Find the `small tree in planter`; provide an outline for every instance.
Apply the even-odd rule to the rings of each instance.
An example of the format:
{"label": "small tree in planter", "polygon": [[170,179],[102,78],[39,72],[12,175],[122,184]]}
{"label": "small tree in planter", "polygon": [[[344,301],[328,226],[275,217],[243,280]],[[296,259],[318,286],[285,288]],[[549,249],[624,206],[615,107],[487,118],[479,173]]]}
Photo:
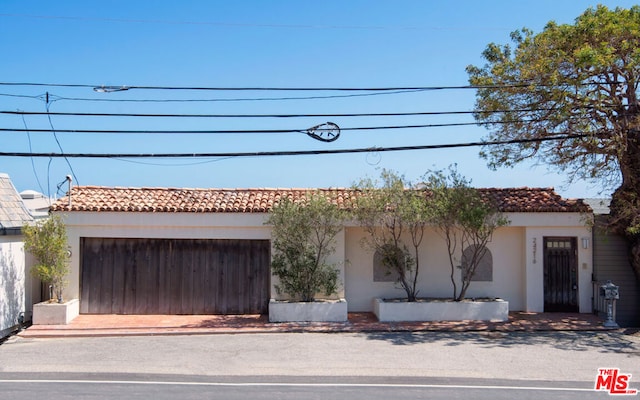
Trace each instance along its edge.
{"label": "small tree in planter", "polygon": [[63,303],[63,292],[67,283],[66,278],[69,272],[69,267],[67,261],[68,257],[67,238],[65,225],[61,217],[56,215],[50,215],[47,219],[39,221],[34,225],[25,225],[23,228],[25,247],[35,258],[38,263],[32,267],[31,273],[45,283],[53,286],[56,298],[59,303]]}
{"label": "small tree in planter", "polygon": [[[391,171],[383,170],[381,174],[381,185],[370,179],[364,179],[355,185],[355,189],[362,191],[362,195],[358,197],[354,213],[355,218],[368,234],[362,244],[381,255],[382,262],[389,272],[397,275],[397,282],[406,293],[408,302],[415,302],[418,296],[417,283],[420,264],[418,249],[423,240],[425,228],[428,222],[427,204],[425,200],[425,191],[416,189],[402,177]],[[407,232],[411,240],[410,248],[405,242],[403,237]]]}
{"label": "small tree in planter", "polygon": [[338,270],[335,265],[328,264],[326,260],[329,255],[335,251],[334,240],[337,234],[342,230],[343,212],[328,199],[318,193],[312,193],[302,202],[294,202],[284,197],[272,210],[265,224],[273,226],[272,233],[274,252],[271,265],[273,274],[279,278],[279,282],[276,286],[277,292],[289,295],[292,299],[307,302],[313,302],[317,293],[323,293],[327,296],[335,294],[338,288]]}
{"label": "small tree in planter", "polygon": [[[449,170],[448,176],[441,171],[432,172],[425,180],[425,184],[430,193],[429,200],[430,220],[436,230],[445,240],[447,247],[451,273],[450,275],[453,288],[453,299],[460,302],[464,299],[476,270],[487,250],[486,246],[497,228],[508,225],[509,221],[499,213],[496,207],[490,203],[490,199],[483,199],[475,188],[470,187],[470,182],[460,175],[453,165]],[[455,277],[456,267],[461,269],[461,286],[459,293]],[[471,250],[465,255],[463,263],[462,256],[459,261],[455,255],[462,253],[467,248]]]}

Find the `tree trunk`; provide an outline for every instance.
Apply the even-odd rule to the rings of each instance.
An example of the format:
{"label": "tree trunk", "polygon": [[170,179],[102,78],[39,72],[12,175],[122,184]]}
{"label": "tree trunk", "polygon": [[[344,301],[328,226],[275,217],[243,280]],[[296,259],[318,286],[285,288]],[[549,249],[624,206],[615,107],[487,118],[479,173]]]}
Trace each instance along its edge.
{"label": "tree trunk", "polygon": [[628,238],[629,252],[629,260],[636,277],[636,279],[640,284],[640,237],[636,236],[632,238]]}
{"label": "tree trunk", "polygon": [[[635,188],[623,188],[622,186],[613,193],[610,211],[610,228],[616,233],[626,238],[628,249],[628,259],[637,281],[640,283],[640,234],[630,231],[628,227],[633,227],[635,218],[629,214],[636,213],[640,213],[640,204],[638,204],[638,200],[640,185],[640,181]],[[635,197],[636,201],[632,202],[630,197]]]}
{"label": "tree trunk", "polygon": [[629,262],[639,283],[640,281],[640,130],[633,129],[627,134],[626,149],[623,154],[618,157],[622,178],[622,185],[613,193],[610,208],[609,229],[627,238]]}
{"label": "tree trunk", "polygon": [[470,284],[470,277],[469,280],[466,280],[466,279],[463,281],[460,293],[456,299],[455,300],[455,301],[459,301],[457,302],[464,300],[465,296],[466,296],[466,292]]}

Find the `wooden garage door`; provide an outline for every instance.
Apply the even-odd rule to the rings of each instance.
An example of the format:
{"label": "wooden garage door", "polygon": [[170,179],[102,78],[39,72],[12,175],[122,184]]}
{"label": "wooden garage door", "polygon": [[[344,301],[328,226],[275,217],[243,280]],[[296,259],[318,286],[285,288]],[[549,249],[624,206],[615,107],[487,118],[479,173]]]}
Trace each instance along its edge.
{"label": "wooden garage door", "polygon": [[266,313],[269,299],[269,279],[270,245],[268,240],[218,240],[83,238],[81,242],[81,313],[100,314],[233,314]]}

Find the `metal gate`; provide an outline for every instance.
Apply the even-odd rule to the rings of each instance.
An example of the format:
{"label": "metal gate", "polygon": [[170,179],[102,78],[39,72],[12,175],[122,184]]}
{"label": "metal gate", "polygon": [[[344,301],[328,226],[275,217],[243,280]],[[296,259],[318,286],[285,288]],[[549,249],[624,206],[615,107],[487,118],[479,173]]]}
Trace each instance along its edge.
{"label": "metal gate", "polygon": [[81,238],[81,313],[100,314],[245,314],[266,313],[269,299],[270,259],[270,244],[267,240],[154,239],[88,238]]}
{"label": "metal gate", "polygon": [[577,254],[576,238],[568,237],[544,237],[544,312],[578,312]]}

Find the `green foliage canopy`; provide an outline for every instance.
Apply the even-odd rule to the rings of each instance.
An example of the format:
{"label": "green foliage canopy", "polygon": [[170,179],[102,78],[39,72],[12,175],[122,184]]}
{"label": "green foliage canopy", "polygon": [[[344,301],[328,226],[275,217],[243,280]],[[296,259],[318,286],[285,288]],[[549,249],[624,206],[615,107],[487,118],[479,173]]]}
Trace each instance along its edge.
{"label": "green foliage canopy", "polygon": [[[487,158],[491,167],[510,166],[527,159],[532,159],[566,174],[569,182],[586,179],[600,186],[603,191],[613,189],[609,226],[612,231],[625,235],[629,245],[629,260],[640,283],[640,103],[638,97],[638,87],[640,75],[640,7],[610,9],[602,5],[588,9],[571,24],[548,23],[542,32],[535,34],[527,29],[512,32],[512,45],[489,44],[483,53],[486,63],[483,67],[467,66],[470,84],[478,86],[475,118],[491,130],[487,141],[534,139],[539,141],[486,147],[481,154]],[[545,140],[563,135],[561,140]]]}
{"label": "green foliage canopy", "polygon": [[272,244],[274,252],[271,265],[272,271],[279,279],[279,283],[275,286],[278,293],[286,293],[293,299],[308,302],[314,301],[316,294],[322,292],[327,296],[335,294],[338,288],[338,271],[335,265],[327,263],[327,257],[335,251],[334,241],[337,234],[341,231],[344,218],[344,212],[322,195],[314,193],[307,196],[304,202],[295,202],[286,198],[281,199],[271,212],[265,224],[272,225]]}
{"label": "green foliage canopy", "polygon": [[637,173],[624,169],[632,155],[629,143],[638,139],[638,79],[640,75],[640,6],[611,10],[604,6],[587,9],[572,25],[549,22],[541,33],[535,34],[527,28],[511,33],[512,45],[489,44],[482,54],[487,63],[483,67],[467,66],[471,85],[482,87],[477,91],[476,120],[486,124],[491,131],[487,141],[536,138],[543,139],[564,134],[585,134],[581,138],[490,146],[482,153],[489,161],[491,167],[510,166],[527,159],[531,158],[568,174],[569,180],[591,179],[611,189],[630,173]]}

